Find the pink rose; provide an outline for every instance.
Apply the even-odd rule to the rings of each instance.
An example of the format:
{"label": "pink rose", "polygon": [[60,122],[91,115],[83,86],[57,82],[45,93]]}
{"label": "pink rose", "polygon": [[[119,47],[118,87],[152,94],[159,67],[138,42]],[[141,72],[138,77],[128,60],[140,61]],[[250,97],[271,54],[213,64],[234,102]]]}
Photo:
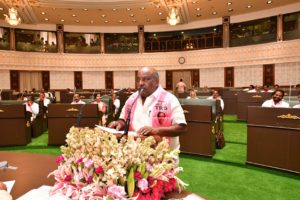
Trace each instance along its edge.
{"label": "pink rose", "polygon": [[75,162],[78,164],[82,163],[83,159],[82,157],[80,158]]}
{"label": "pink rose", "polygon": [[101,166],[98,166],[95,170],[96,175],[97,174],[99,174],[103,173],[104,170],[103,169]]}
{"label": "pink rose", "polygon": [[84,164],[85,167],[88,168],[92,167],[94,163],[92,159],[89,159],[85,161]]}
{"label": "pink rose", "polygon": [[55,159],[55,161],[58,165],[59,164],[63,161],[64,161],[64,159],[63,155],[61,155],[59,156]]}
{"label": "pink rose", "polygon": [[148,183],[147,179],[143,178],[143,179],[138,180],[138,188],[143,192],[148,192]]}
{"label": "pink rose", "polygon": [[71,181],[72,177],[71,175],[66,175],[64,179],[64,181],[68,182]]}
{"label": "pink rose", "polygon": [[93,182],[93,177],[91,176],[89,176],[87,180],[88,185],[89,184]]}
{"label": "pink rose", "polygon": [[113,185],[109,187],[107,191],[107,195],[112,198],[115,199],[121,199],[125,198],[126,192],[125,193],[125,188],[122,186]]}

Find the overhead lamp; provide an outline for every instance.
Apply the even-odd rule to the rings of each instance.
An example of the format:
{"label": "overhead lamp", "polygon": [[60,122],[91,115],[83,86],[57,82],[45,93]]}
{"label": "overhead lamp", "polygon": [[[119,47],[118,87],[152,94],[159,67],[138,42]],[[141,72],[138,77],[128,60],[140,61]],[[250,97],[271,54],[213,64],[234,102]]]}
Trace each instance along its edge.
{"label": "overhead lamp", "polygon": [[9,12],[8,15],[4,14],[5,18],[5,21],[9,24],[13,26],[16,26],[20,24],[21,23],[21,19],[22,18],[18,17],[18,13],[16,9],[12,7],[13,8],[9,8]]}
{"label": "overhead lamp", "polygon": [[180,22],[180,18],[178,14],[179,13],[179,9],[176,7],[172,7],[170,10],[169,14],[167,18],[167,23],[172,26],[174,26]]}

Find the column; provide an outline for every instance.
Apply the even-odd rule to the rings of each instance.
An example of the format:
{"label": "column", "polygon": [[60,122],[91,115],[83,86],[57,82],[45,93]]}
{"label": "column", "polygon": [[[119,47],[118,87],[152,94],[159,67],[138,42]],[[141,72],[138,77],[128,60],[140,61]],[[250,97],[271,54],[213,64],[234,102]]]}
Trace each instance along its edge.
{"label": "column", "polygon": [[138,31],[139,47],[139,53],[144,53],[144,25],[138,25]]}
{"label": "column", "polygon": [[224,16],[223,19],[223,48],[229,47],[230,43],[230,16]]}
{"label": "column", "polygon": [[57,41],[58,53],[64,53],[64,34],[63,36],[64,30],[64,25],[62,24],[58,24],[56,25],[57,37]]}
{"label": "column", "polygon": [[10,50],[13,50],[14,52],[15,48],[15,29],[14,28],[10,28]]}
{"label": "column", "polygon": [[100,33],[100,53],[103,54],[105,53],[105,46],[104,33]]}
{"label": "column", "polygon": [[283,17],[282,15],[278,15],[277,18],[277,41],[282,41],[283,39]]}

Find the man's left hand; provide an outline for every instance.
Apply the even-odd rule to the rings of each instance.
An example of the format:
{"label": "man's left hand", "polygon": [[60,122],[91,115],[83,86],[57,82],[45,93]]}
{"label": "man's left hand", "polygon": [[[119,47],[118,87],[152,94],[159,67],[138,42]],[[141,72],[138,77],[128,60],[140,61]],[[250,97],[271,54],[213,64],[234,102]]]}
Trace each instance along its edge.
{"label": "man's left hand", "polygon": [[136,132],[140,135],[146,136],[149,135],[157,135],[158,133],[158,129],[156,128],[154,128],[150,126],[145,126],[141,128]]}

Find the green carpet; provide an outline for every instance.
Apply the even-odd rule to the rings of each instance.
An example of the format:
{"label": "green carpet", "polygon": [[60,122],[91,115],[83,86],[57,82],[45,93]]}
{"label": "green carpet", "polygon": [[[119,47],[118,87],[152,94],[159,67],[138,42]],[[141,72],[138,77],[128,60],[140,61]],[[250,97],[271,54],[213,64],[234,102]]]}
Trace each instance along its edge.
{"label": "green carpet", "polygon": [[[226,141],[226,146],[222,150],[218,150],[213,158],[185,155],[181,155],[180,164],[185,170],[180,176],[189,185],[186,189],[190,191],[210,200],[300,200],[300,176],[295,174],[269,169],[250,166],[245,164],[246,158],[247,132],[246,123],[237,121],[235,115],[226,115],[224,121],[224,134]],[[59,147],[47,147],[48,134],[46,132],[38,138],[33,139],[29,145],[16,147],[1,147],[0,150],[9,150],[25,152],[46,154],[55,155],[60,155]]]}

